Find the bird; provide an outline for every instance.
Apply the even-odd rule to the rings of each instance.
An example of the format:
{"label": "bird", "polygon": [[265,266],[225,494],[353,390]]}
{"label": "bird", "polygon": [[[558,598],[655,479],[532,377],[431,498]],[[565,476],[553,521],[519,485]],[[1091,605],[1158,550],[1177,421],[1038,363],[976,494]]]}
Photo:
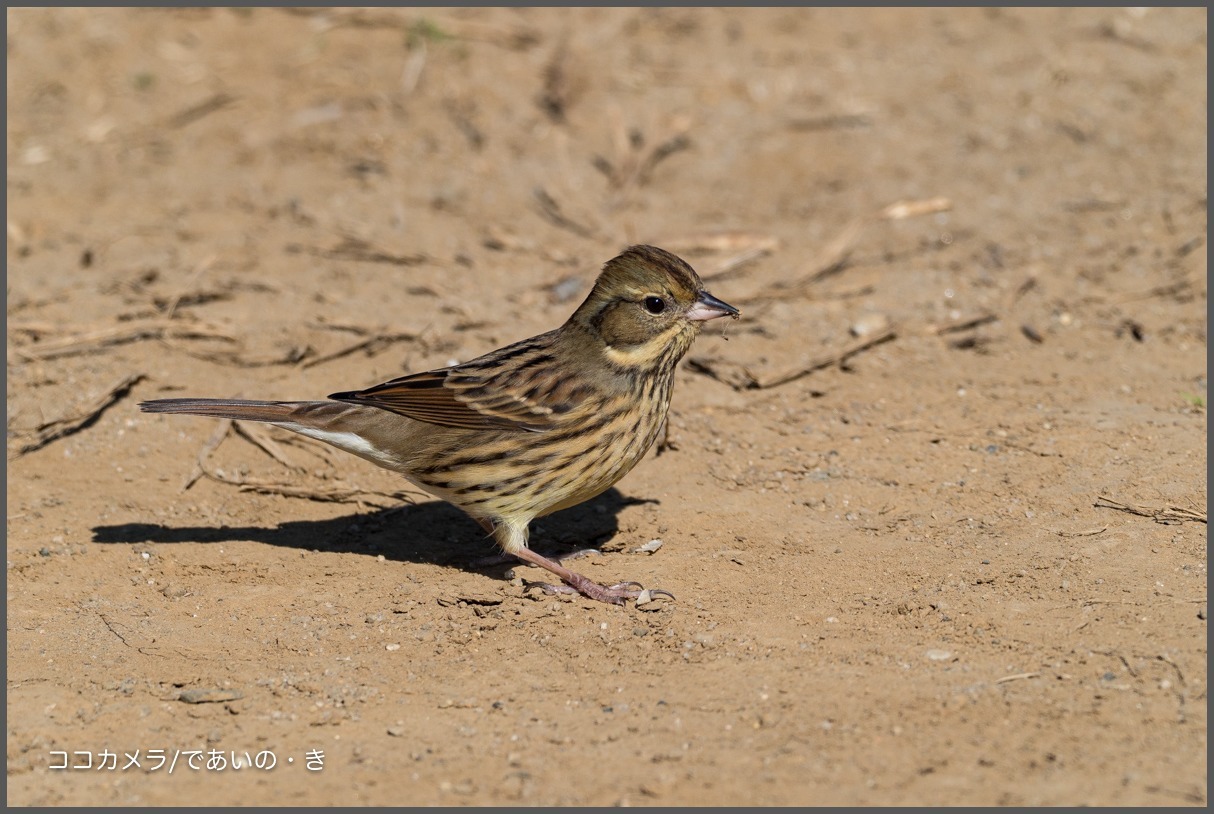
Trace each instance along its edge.
{"label": "bird", "polygon": [[[739,310],[708,293],[696,271],[679,256],[650,245],[633,245],[605,263],[586,299],[560,327],[452,366],[406,375],[365,389],[331,394],[326,401],[267,401],[203,398],[171,398],[140,402],[144,413],[181,414],[267,423],[331,445],[400,474],[415,485],[463,510],[492,536],[505,554],[553,573],[561,582],[540,584],[550,594],[577,594],[618,606],[641,597],[645,588],[633,581],[602,585],[529,548],[528,531],[531,520],[585,502],[613,486],[646,455],[667,419],[676,367],[707,320],[740,317]],[[648,596],[673,595],[656,588]]]}

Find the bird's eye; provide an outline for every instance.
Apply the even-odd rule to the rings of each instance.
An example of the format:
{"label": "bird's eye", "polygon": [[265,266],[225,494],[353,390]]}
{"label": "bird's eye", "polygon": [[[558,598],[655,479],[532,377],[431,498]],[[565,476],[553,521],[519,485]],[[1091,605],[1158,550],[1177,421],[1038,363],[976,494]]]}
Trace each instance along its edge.
{"label": "bird's eye", "polygon": [[655,315],[660,314],[666,309],[666,303],[661,297],[655,296],[647,296],[644,301],[644,307],[649,313]]}

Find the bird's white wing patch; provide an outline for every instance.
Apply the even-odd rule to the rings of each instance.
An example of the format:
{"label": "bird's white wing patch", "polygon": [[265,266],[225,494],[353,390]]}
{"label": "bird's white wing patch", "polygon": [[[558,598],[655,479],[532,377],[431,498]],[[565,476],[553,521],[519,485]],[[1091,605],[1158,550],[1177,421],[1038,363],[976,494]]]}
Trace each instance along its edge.
{"label": "bird's white wing patch", "polygon": [[399,470],[401,463],[397,456],[376,447],[364,438],[352,432],[329,431],[290,422],[276,422],[277,426],[326,443],[390,469]]}

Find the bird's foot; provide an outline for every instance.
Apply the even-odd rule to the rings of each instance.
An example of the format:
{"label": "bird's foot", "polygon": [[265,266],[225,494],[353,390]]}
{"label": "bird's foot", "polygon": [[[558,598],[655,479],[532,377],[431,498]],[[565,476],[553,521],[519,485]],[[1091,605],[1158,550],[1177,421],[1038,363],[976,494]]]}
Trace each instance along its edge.
{"label": "bird's foot", "polygon": [[582,595],[595,600],[617,605],[624,605],[626,599],[640,600],[644,597],[664,596],[674,600],[674,594],[662,589],[645,589],[640,583],[629,581],[607,586],[602,585],[578,574],[573,574],[574,579],[567,583],[556,584],[548,583],[537,583],[538,587],[552,595],[563,594]]}
{"label": "bird's foot", "polygon": [[540,587],[549,594],[579,594],[598,601],[616,605],[624,605],[627,599],[640,600],[657,596],[664,596],[674,599],[673,593],[660,589],[645,589],[637,582],[623,582],[608,586],[602,585],[524,547],[513,554],[525,562],[544,568],[560,577],[563,584],[539,583]]}

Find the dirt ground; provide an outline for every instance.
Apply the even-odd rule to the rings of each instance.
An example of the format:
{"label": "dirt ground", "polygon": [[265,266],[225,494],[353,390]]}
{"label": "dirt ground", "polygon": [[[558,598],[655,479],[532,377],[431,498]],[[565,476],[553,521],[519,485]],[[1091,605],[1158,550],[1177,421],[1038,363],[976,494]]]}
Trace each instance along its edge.
{"label": "dirt ground", "polygon": [[[1204,10],[598,10],[21,10],[8,12],[8,253],[7,728],[9,804],[536,804],[540,805],[889,804],[1204,805],[1207,799],[1206,444],[1206,15]],[[678,375],[668,451],[650,457],[602,498],[536,523],[536,548],[599,547],[576,567],[597,580],[634,579],[678,598],[622,609],[536,591],[537,569],[478,566],[491,549],[474,523],[368,463],[276,430],[255,434],[202,418],[140,415],[137,400],[180,395],[310,399],[465,359],[560,324],[581,300],[601,263],[634,241],[683,254],[744,319],[705,330]]]}

